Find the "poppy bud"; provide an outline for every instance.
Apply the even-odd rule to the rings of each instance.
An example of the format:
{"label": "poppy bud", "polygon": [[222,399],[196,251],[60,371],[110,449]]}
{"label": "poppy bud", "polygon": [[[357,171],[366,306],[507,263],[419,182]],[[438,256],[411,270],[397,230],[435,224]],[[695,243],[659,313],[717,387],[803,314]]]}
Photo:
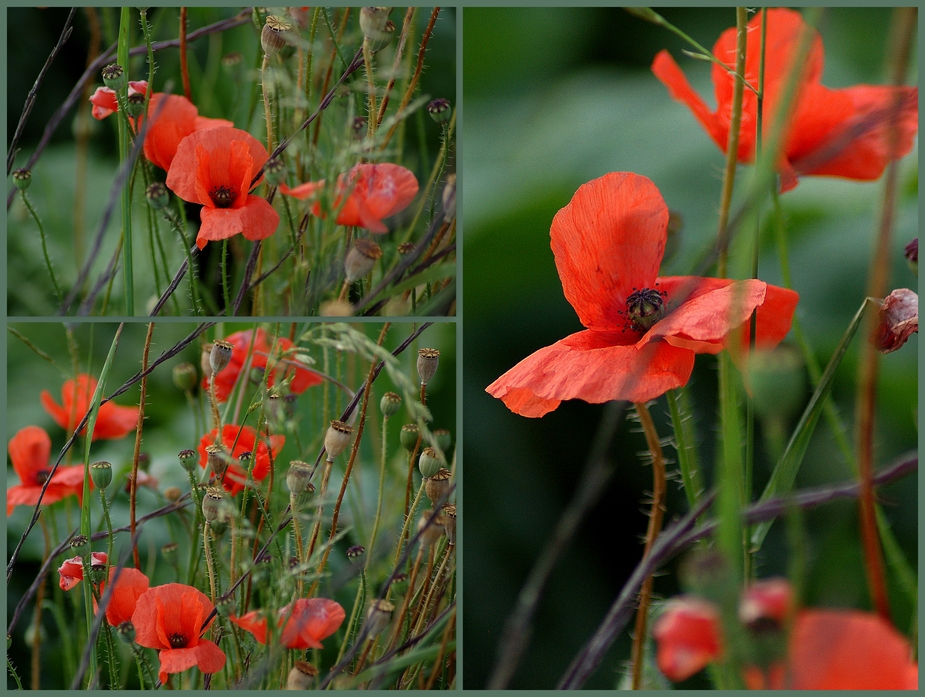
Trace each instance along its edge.
{"label": "poppy bud", "polygon": [[434,504],[443,497],[450,487],[451,472],[445,468],[441,468],[431,477],[425,479],[425,491],[427,495]]}
{"label": "poppy bud", "polygon": [[196,451],[187,449],[181,451],[178,455],[181,465],[187,472],[193,472],[197,465]]}
{"label": "poppy bud", "polygon": [[219,373],[227,367],[231,359],[233,348],[232,344],[223,340],[216,340],[212,346],[209,357],[209,362],[212,373],[215,374]]}
{"label": "poppy bud", "polygon": [[433,348],[423,348],[418,350],[417,371],[422,385],[426,385],[433,377],[437,369],[439,361],[440,351]]}
{"label": "poppy bud", "polygon": [[366,238],[359,238],[354,242],[354,246],[348,253],[345,259],[345,272],[348,283],[352,283],[370,272],[374,266],[376,261],[381,258],[383,254],[379,245]]}
{"label": "poppy bud", "polygon": [[205,447],[207,458],[207,463],[210,468],[217,478],[221,478],[228,468],[228,464],[224,449],[221,445],[213,444]]}
{"label": "poppy bud", "polygon": [[136,631],[131,621],[125,621],[116,627],[116,633],[120,640],[129,645],[133,644],[135,640]]}
{"label": "poppy bud", "polygon": [[347,559],[357,566],[361,565],[361,558],[365,553],[365,548],[361,545],[353,545],[346,552]]}
{"label": "poppy bud", "polygon": [[451,222],[456,216],[456,174],[449,174],[442,193],[442,202],[444,213],[444,221]]}
{"label": "poppy bud", "polygon": [[69,546],[77,555],[84,556],[89,552],[89,541],[87,536],[79,534],[70,539]]}
{"label": "poppy bud", "polygon": [[145,94],[139,93],[130,93],[127,98],[126,112],[129,117],[136,118],[144,114]]}
{"label": "poppy bud", "polygon": [[187,392],[191,391],[196,387],[198,380],[198,376],[195,367],[191,363],[185,362],[175,366],[172,371],[172,375],[175,386],[182,392]]}
{"label": "poppy bud", "polygon": [[361,10],[359,23],[364,36],[368,42],[370,50],[374,52],[386,47],[390,42],[395,30],[394,24],[387,19],[391,9],[387,7],[363,7]]}
{"label": "poppy bud", "polygon": [[423,477],[428,478],[433,477],[446,463],[443,453],[431,447],[427,447],[422,450],[419,459],[419,469]]}
{"label": "poppy bud", "polygon": [[225,515],[224,506],[225,508],[225,499],[223,490],[219,487],[209,487],[206,492],[202,502],[202,509],[205,520],[211,523],[224,519]]}
{"label": "poppy bud", "polygon": [[385,392],[380,401],[380,409],[384,417],[388,418],[395,415],[401,409],[401,396],[393,392]]}
{"label": "poppy bud", "polygon": [[159,182],[155,182],[148,186],[145,191],[147,203],[155,210],[161,210],[166,208],[169,204],[169,192],[163,183]]}
{"label": "poppy bud", "polygon": [[318,669],[310,663],[303,661],[295,661],[287,677],[287,690],[305,690],[309,689],[314,679],[318,674]]}
{"label": "poppy bud", "polygon": [[112,480],[112,468],[111,463],[104,461],[99,461],[90,464],[89,468],[91,479],[96,487],[104,490],[108,487]]}
{"label": "poppy bud", "polygon": [[419,429],[416,423],[410,423],[402,426],[400,434],[400,441],[402,445],[409,453],[413,451],[418,442],[419,436]]}
{"label": "poppy bud", "polygon": [[122,66],[116,63],[112,63],[104,67],[101,72],[102,78],[105,86],[117,92],[124,88],[127,83],[127,77]]}
{"label": "poppy bud", "polygon": [[451,106],[449,100],[443,98],[439,98],[429,102],[426,108],[431,117],[436,123],[443,124],[449,121],[451,114]]}
{"label": "poppy bud", "polygon": [[324,440],[324,445],[327,455],[327,460],[331,461],[345,450],[351,444],[353,427],[341,421],[334,420],[327,431]]}
{"label": "poppy bud", "polygon": [[384,600],[374,600],[371,604],[367,616],[367,624],[368,630],[366,636],[370,638],[375,636],[382,632],[389,624],[395,606],[391,602]]}
{"label": "poppy bud", "polygon": [[264,26],[261,32],[261,45],[265,53],[268,57],[272,57],[277,54],[279,50],[285,47],[286,43],[286,34],[291,30],[292,26],[290,22],[282,17],[274,15],[268,15]]}
{"label": "poppy bud", "polygon": [[917,276],[918,239],[919,238],[914,238],[905,248],[905,256],[908,260],[909,266],[913,273]]}
{"label": "poppy bud", "polygon": [[877,335],[875,344],[880,352],[886,354],[897,350],[905,344],[913,332],[918,334],[918,296],[914,291],[904,288],[893,291],[885,298],[878,312],[878,322]]}
{"label": "poppy bud", "polygon": [[287,175],[287,169],[282,159],[277,156],[267,161],[264,171],[265,178],[271,186],[278,186],[285,183]]}
{"label": "poppy bud", "polygon": [[290,462],[290,466],[286,478],[287,485],[291,494],[297,496],[307,490],[311,484],[312,468],[309,464],[303,461],[294,460]]}
{"label": "poppy bud", "polygon": [[450,433],[447,429],[435,429],[432,433],[437,442],[439,449],[444,453],[449,452],[452,442],[452,437]]}
{"label": "poppy bud", "polygon": [[456,526],[456,519],[457,513],[455,504],[447,504],[443,506],[443,515],[444,529],[448,539],[448,543],[453,545],[455,544]]}
{"label": "poppy bud", "polygon": [[178,561],[178,557],[179,545],[173,541],[162,546],[161,551],[162,556],[167,563],[172,567],[176,568]]}
{"label": "poppy bud", "polygon": [[171,486],[166,488],[163,492],[165,499],[169,502],[176,502],[181,497],[182,493],[181,489],[176,486]]}
{"label": "poppy bud", "polygon": [[414,251],[415,247],[415,243],[411,242],[405,242],[398,245],[398,250],[399,254],[404,255],[409,254]]}
{"label": "poppy bud", "polygon": [[417,525],[420,542],[427,547],[438,542],[444,533],[444,525],[443,516],[439,514],[434,510],[424,512]]}
{"label": "poppy bud", "polygon": [[20,168],[13,171],[13,180],[14,184],[19,190],[24,191],[29,188],[31,181],[31,170]]}

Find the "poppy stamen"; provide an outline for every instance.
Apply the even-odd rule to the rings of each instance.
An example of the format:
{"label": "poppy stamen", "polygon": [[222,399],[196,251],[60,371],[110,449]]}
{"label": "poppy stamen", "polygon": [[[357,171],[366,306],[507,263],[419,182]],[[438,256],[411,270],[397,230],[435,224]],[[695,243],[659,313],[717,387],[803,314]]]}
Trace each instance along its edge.
{"label": "poppy stamen", "polygon": [[209,195],[216,208],[227,208],[232,206],[237,197],[237,193],[232,189],[222,185],[215,187],[209,191]]}
{"label": "poppy stamen", "polygon": [[38,485],[43,485],[51,475],[51,469],[39,469],[35,474],[35,479]]}
{"label": "poppy stamen", "polygon": [[175,633],[169,637],[169,641],[171,648],[176,649],[185,648],[187,644],[187,640],[185,636],[179,633]]}
{"label": "poppy stamen", "polygon": [[647,331],[665,316],[665,302],[666,292],[647,288],[639,290],[635,289],[626,299],[626,315],[633,329],[639,331]]}

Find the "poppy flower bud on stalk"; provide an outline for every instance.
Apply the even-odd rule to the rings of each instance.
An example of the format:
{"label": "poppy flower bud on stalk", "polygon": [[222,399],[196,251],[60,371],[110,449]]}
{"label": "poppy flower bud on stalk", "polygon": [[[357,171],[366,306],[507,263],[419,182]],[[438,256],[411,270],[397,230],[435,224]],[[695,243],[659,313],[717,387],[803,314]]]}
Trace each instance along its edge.
{"label": "poppy flower bud on stalk", "polygon": [[24,191],[29,188],[31,181],[31,170],[20,168],[13,171],[13,182],[17,189]]}
{"label": "poppy flower bud on stalk", "polygon": [[384,600],[376,600],[371,603],[367,616],[367,621],[368,631],[366,635],[369,638],[376,636],[382,632],[389,624],[395,606],[391,602]]}
{"label": "poppy flower bud on stalk", "polygon": [[97,488],[104,490],[108,487],[112,480],[112,468],[111,463],[104,461],[99,461],[90,464],[89,468],[91,479]]}
{"label": "poppy flower bud on stalk", "polygon": [[432,348],[423,348],[418,350],[417,371],[422,385],[426,385],[432,378],[437,370],[440,354],[439,350]]}
{"label": "poppy flower bud on stalk", "polygon": [[425,491],[427,495],[434,504],[443,497],[450,487],[451,472],[447,469],[441,468],[431,477],[425,479]]}
{"label": "poppy flower bud on stalk", "polygon": [[221,340],[216,340],[212,346],[209,357],[209,362],[212,373],[215,374],[219,373],[227,367],[232,357],[233,346],[231,343]]}
{"label": "poppy flower bud on stalk", "polygon": [[443,468],[446,463],[443,453],[431,447],[427,447],[422,450],[419,459],[419,469],[423,477],[428,478],[435,476],[440,469]]}
{"label": "poppy flower bud on stalk", "polygon": [[195,451],[186,449],[177,454],[181,464],[181,465],[186,471],[193,472],[197,465],[197,455]]}
{"label": "poppy flower bud on stalk", "polygon": [[292,27],[291,23],[284,18],[274,15],[268,15],[264,26],[261,32],[261,45],[265,53],[269,57],[274,57],[286,44],[286,34],[290,31]]}
{"label": "poppy flower bud on stalk", "polygon": [[295,661],[293,667],[290,671],[287,678],[287,690],[305,690],[309,689],[314,679],[318,674],[318,669],[310,663],[303,661]]}
{"label": "poppy flower bud on stalk", "polygon": [[112,63],[104,67],[101,72],[102,78],[105,86],[117,92],[126,86],[127,82],[127,78],[124,70],[122,66],[116,63]]}
{"label": "poppy flower bud on stalk", "polygon": [[333,459],[346,450],[351,443],[353,430],[353,427],[341,421],[333,420],[325,435],[324,444],[327,455],[327,460],[333,463]]}
{"label": "poppy flower bud on stalk", "polygon": [[169,204],[169,191],[163,183],[159,182],[155,182],[146,188],[145,193],[146,199],[149,205],[155,210],[164,210]]}
{"label": "poppy flower bud on stalk", "polygon": [[177,365],[173,368],[172,375],[175,386],[183,392],[187,392],[191,391],[196,387],[198,380],[197,372],[195,368],[191,363],[186,362]]}
{"label": "poppy flower bud on stalk", "polygon": [[379,245],[366,238],[360,238],[355,240],[353,248],[349,251],[345,259],[345,271],[347,283],[352,283],[370,272],[374,266],[376,261],[382,257],[383,253]]}
{"label": "poppy flower bud on stalk", "polygon": [[380,410],[386,418],[393,416],[398,413],[401,407],[401,396],[393,392],[385,392],[380,401]]}
{"label": "poppy flower bud on stalk", "polygon": [[312,468],[307,462],[296,460],[290,461],[290,466],[286,476],[286,482],[289,489],[290,493],[296,496],[308,490],[311,485]]}
{"label": "poppy flower bud on stalk", "polygon": [[439,124],[443,124],[449,121],[451,114],[451,106],[449,100],[443,98],[439,98],[429,102],[426,108],[432,119]]}
{"label": "poppy flower bud on stalk", "polygon": [[402,445],[409,453],[412,452],[417,444],[419,436],[419,429],[416,423],[403,424],[400,434],[400,441]]}

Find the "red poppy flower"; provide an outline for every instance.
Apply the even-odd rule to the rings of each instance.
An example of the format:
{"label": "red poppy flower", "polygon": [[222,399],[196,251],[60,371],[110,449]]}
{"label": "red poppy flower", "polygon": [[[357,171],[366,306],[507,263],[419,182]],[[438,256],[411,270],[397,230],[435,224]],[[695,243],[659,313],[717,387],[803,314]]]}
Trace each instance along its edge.
{"label": "red poppy flower", "polygon": [[[323,648],[321,641],[336,632],[345,618],[345,611],[340,604],[332,600],[320,598],[298,599],[290,613],[290,605],[286,606],[278,612],[279,626],[286,620],[282,632],[281,643],[289,649]],[[262,610],[254,610],[241,617],[230,616],[231,621],[251,633],[260,644],[266,644],[267,621]]]}
{"label": "red poppy flower", "polygon": [[[62,405],[57,404],[47,390],[42,391],[40,397],[43,406],[56,423],[70,433],[83,418],[90,409],[90,401],[97,386],[97,380],[91,375],[79,374],[76,380],[67,380],[62,387]],[[99,409],[92,440],[121,438],[136,429],[139,407],[121,407],[110,401],[101,405]]]}
{"label": "red poppy flower", "polygon": [[[412,171],[398,165],[386,163],[382,164],[361,164],[356,166],[346,175],[339,175],[333,209],[339,209],[336,221],[339,225],[365,228],[374,233],[384,233],[389,232],[382,220],[396,214],[407,207],[418,193],[419,185]],[[313,196],[324,187],[325,181],[303,183],[291,189],[280,184],[280,192],[302,200]],[[311,210],[317,217],[327,217],[317,201]],[[342,199],[347,193],[346,202]]]}
{"label": "red poppy flower", "polygon": [[557,213],[551,227],[551,244],[564,292],[587,330],[573,334],[527,357],[486,389],[520,416],[539,417],[557,408],[562,399],[580,399],[594,404],[617,399],[643,403],[687,382],[692,371],[695,353],[717,353],[723,349],[730,333],[738,330],[745,341],[749,317],[757,310],[757,339],[760,346],[775,346],[789,330],[798,297],[797,293],[756,280],[739,281],[693,277],[657,277],[667,237],[668,209],[656,187],[647,178],[629,173],[612,173],[581,186],[568,205]]}
{"label": "red poppy flower", "polygon": [[223,668],[226,660],[224,653],[214,642],[201,638],[202,623],[215,607],[206,595],[192,586],[176,583],[171,583],[151,588],[139,596],[131,620],[136,632],[135,640],[139,645],[160,650],[160,664],[159,679],[165,683],[168,674],[181,672],[197,666],[203,673],[215,673]]}
{"label": "red poppy flower", "polygon": [[[249,452],[254,454],[253,478],[258,481],[265,479],[270,470],[270,451],[263,437],[257,444],[256,431],[251,427],[226,424],[222,432],[222,445],[227,449],[234,445],[231,457],[237,459],[242,453]],[[225,489],[234,495],[242,491],[247,480],[247,474],[237,462],[230,462],[223,481]],[[215,443],[218,429],[214,429],[209,433],[203,436],[198,447],[201,467],[205,468],[207,463],[207,454],[205,448]],[[274,460],[285,444],[285,437],[281,435],[270,435],[269,440]]]}
{"label": "red poppy flower", "polygon": [[701,670],[721,654],[719,615],[715,607],[710,603],[696,598],[681,596],[669,601],[653,627],[652,634],[658,644],[657,663],[663,674],[671,680],[676,682],[685,680]]}
{"label": "red poppy flower", "polygon": [[[796,187],[798,175],[827,175],[859,180],[878,179],[891,157],[890,131],[895,99],[900,101],[898,118],[894,120],[899,139],[895,154],[899,158],[911,150],[918,122],[917,88],[861,85],[843,89],[830,89],[821,85],[824,54],[821,38],[815,32],[787,132],[781,160],[778,164],[782,192]],[[713,64],[712,73],[717,109],[712,112],[691,86],[673,58],[664,49],[655,58],[652,69],[657,78],[665,84],[673,98],[687,105],[716,144],[725,152],[728,142],[734,79],[722,66]],[[772,118],[787,81],[798,42],[805,25],[801,15],[793,10],[779,8],[768,10],[764,110],[766,135],[772,128]],[[738,156],[740,162],[753,162],[755,153],[757,110],[757,97],[751,90],[745,89]],[[761,12],[748,23],[749,35],[746,56],[745,80],[757,89],[759,69]],[[723,33],[713,48],[714,55],[732,69],[735,65],[736,30],[732,27]]]}
{"label": "red poppy flower", "polygon": [[[117,579],[108,605],[106,609],[106,618],[111,626],[118,626],[127,621],[131,621],[139,597],[148,590],[150,582],[147,576],[136,568],[122,568]],[[109,574],[110,582],[115,575],[117,567],[110,567]]]}
{"label": "red poppy flower", "polygon": [[[90,98],[92,105],[91,115],[99,121],[118,111],[118,102],[116,96],[116,92],[110,88],[103,86],[97,88]],[[128,94],[130,95],[138,93],[143,94],[147,91],[147,81],[129,81]]]}
{"label": "red poppy flower", "polygon": [[[322,379],[317,373],[300,367],[291,355],[280,361],[281,356],[294,348],[293,342],[284,337],[278,337],[275,342],[264,330],[256,328],[256,336],[253,330],[246,330],[234,333],[223,339],[233,345],[231,358],[228,366],[216,375],[216,395],[218,400],[224,402],[230,395],[246,362],[251,340],[254,339],[254,346],[251,355],[251,367],[265,369],[272,357],[272,371],[268,381],[271,386],[293,374],[289,387],[291,393],[300,394],[310,387],[321,384]],[[202,384],[203,389],[209,389],[209,380],[204,378]]]}
{"label": "red poppy flower", "polygon": [[[59,576],[59,586],[62,590],[67,591],[77,585],[84,577],[82,559],[80,556],[75,556],[64,561],[58,570]],[[107,554],[103,552],[91,552],[91,567],[104,566],[107,561]]]}
{"label": "red poppy flower", "polygon": [[233,122],[223,119],[213,119],[199,116],[197,107],[184,96],[155,93],[150,97],[149,114],[156,115],[146,133],[144,144],[144,153],[148,160],[165,171],[169,169],[181,141],[190,134],[202,130],[221,127],[233,127]]}
{"label": "red poppy flower", "polygon": [[248,193],[252,178],[268,159],[265,147],[247,132],[232,128],[211,128],[193,132],[180,142],[169,168],[166,185],[184,200],[203,205],[197,243],[200,249],[209,241],[225,239],[241,232],[248,240],[259,240],[270,236],[278,227],[279,215],[265,199]]}
{"label": "red poppy flower", "polygon": [[[27,426],[17,432],[8,444],[8,450],[13,467],[20,479],[20,484],[9,488],[7,494],[7,516],[11,515],[14,507],[20,505],[35,506],[38,502],[42,487],[51,471],[50,459],[51,443],[50,437],[44,429],[36,426]],[[63,466],[59,465],[42,499],[42,503],[47,505],[58,501],[67,496],[76,495],[81,501],[84,478],[84,465]]]}

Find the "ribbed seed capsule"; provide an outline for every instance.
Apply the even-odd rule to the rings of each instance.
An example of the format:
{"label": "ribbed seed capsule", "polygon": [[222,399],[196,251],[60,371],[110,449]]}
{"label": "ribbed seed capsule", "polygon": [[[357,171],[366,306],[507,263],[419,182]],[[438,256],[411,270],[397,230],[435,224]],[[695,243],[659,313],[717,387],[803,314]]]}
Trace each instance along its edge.
{"label": "ribbed seed capsule", "polygon": [[24,191],[29,188],[31,181],[31,170],[22,168],[14,170],[12,177],[14,184],[18,190]]}
{"label": "ribbed seed capsule", "polygon": [[254,459],[252,451],[246,451],[239,454],[237,459],[240,464],[241,468],[250,473],[254,465]]}
{"label": "ribbed seed capsule", "polygon": [[187,449],[181,451],[178,455],[178,457],[182,467],[189,472],[193,472],[197,465],[197,461],[196,452],[192,450]]}
{"label": "ribbed seed capsule", "polygon": [[325,435],[324,444],[327,455],[327,459],[331,461],[345,450],[351,444],[353,427],[341,421],[333,420]]}
{"label": "ribbed seed capsule", "polygon": [[207,463],[210,468],[217,478],[221,478],[227,470],[228,464],[224,448],[220,445],[214,444],[205,447],[207,458]]}
{"label": "ribbed seed capsule", "polygon": [[164,184],[160,182],[155,182],[148,186],[145,191],[147,203],[155,210],[164,210],[169,204],[169,192]]}
{"label": "ribbed seed capsule", "polygon": [[90,464],[89,468],[91,479],[96,487],[104,490],[108,487],[112,480],[112,464],[106,461],[99,461]]}
{"label": "ribbed seed capsule", "polygon": [[[426,546],[432,545],[439,541],[444,533],[444,529],[443,516],[432,510],[424,512],[418,522],[417,527],[420,534],[419,539],[422,544]],[[430,523],[431,519],[434,522]]]}
{"label": "ribbed seed capsule", "polygon": [[419,469],[423,477],[428,478],[433,477],[439,470],[445,466],[446,462],[443,453],[431,447],[427,447],[422,450],[419,459]]}
{"label": "ribbed seed capsule", "polygon": [[144,93],[132,93],[127,96],[126,102],[126,111],[128,116],[132,118],[136,118],[140,116],[144,113],[144,107],[146,98]]}
{"label": "ribbed seed capsule", "polygon": [[400,441],[402,445],[409,453],[412,452],[417,444],[419,436],[419,427],[414,423],[404,424],[400,433]]}
{"label": "ribbed seed capsule", "polygon": [[264,171],[265,178],[268,183],[273,186],[278,186],[285,183],[287,175],[287,170],[285,164],[281,158],[273,158],[267,161]]}
{"label": "ribbed seed capsule", "polygon": [[452,437],[450,432],[446,429],[437,429],[432,432],[438,446],[442,452],[447,453],[450,449],[452,442]]}
{"label": "ribbed seed capsule", "polygon": [[455,504],[445,504],[443,508],[444,527],[448,540],[449,544],[455,544],[457,508]]}
{"label": "ribbed seed capsule", "polygon": [[425,479],[425,491],[430,500],[434,504],[444,496],[450,487],[451,472],[445,468],[441,468],[431,477]]}
{"label": "ribbed seed capsule", "polygon": [[83,556],[89,552],[89,540],[87,536],[79,534],[71,538],[69,545],[72,550],[78,555]]}
{"label": "ribbed seed capsule", "polygon": [[227,341],[221,340],[216,340],[213,344],[210,352],[209,359],[210,369],[213,374],[219,373],[229,365],[232,355],[233,345]]}
{"label": "ribbed seed capsule", "polygon": [[380,401],[380,409],[383,415],[388,418],[395,415],[400,410],[402,401],[401,396],[393,392],[385,392]]}
{"label": "ribbed seed capsule", "polygon": [[116,627],[116,634],[123,642],[129,645],[133,644],[135,640],[136,632],[133,624],[129,621],[125,621]]}
{"label": "ribbed seed capsule", "polygon": [[284,18],[274,15],[268,15],[264,26],[261,32],[261,45],[266,55],[272,57],[278,53],[286,44],[286,36],[292,27],[291,23]]}
{"label": "ribbed seed capsule", "polygon": [[112,63],[102,68],[101,75],[105,86],[117,92],[127,85],[127,79],[123,67],[116,63]]}
{"label": "ribbed seed capsule", "polygon": [[346,552],[347,559],[356,565],[362,565],[362,558],[366,550],[362,545],[353,545]]}
{"label": "ribbed seed capsule", "polygon": [[363,33],[368,42],[370,50],[374,52],[386,47],[390,42],[395,31],[394,24],[387,19],[391,8],[385,7],[363,7],[360,12],[360,26]]}
{"label": "ribbed seed capsule", "polygon": [[436,123],[441,124],[448,122],[451,115],[451,106],[449,100],[443,98],[439,98],[429,102],[426,108],[431,117]]}
{"label": "ribbed seed capsule", "polygon": [[423,348],[418,350],[417,369],[421,384],[426,385],[433,377],[437,369],[439,361],[440,353],[439,349],[429,348]]}
{"label": "ribbed seed capsule", "polygon": [[310,688],[314,679],[319,673],[318,669],[310,663],[303,661],[295,661],[287,677],[287,690],[306,690]]}
{"label": "ribbed seed capsule", "polygon": [[295,460],[290,462],[290,466],[286,478],[287,486],[291,494],[297,496],[307,490],[311,484],[312,468],[309,464],[303,461]]}
{"label": "ribbed seed capsule", "polygon": [[382,632],[389,624],[395,606],[391,602],[384,600],[374,600],[371,604],[367,614],[367,622],[368,630],[366,636],[373,637]]}
{"label": "ribbed seed capsule", "polygon": [[202,502],[202,509],[205,520],[211,523],[220,520],[224,518],[224,504],[225,502],[223,490],[219,487],[209,487],[204,496]]}
{"label": "ribbed seed capsule", "polygon": [[354,245],[348,253],[345,259],[345,268],[346,280],[351,283],[367,275],[373,268],[376,261],[382,257],[383,253],[378,244],[366,238],[355,239]]}

